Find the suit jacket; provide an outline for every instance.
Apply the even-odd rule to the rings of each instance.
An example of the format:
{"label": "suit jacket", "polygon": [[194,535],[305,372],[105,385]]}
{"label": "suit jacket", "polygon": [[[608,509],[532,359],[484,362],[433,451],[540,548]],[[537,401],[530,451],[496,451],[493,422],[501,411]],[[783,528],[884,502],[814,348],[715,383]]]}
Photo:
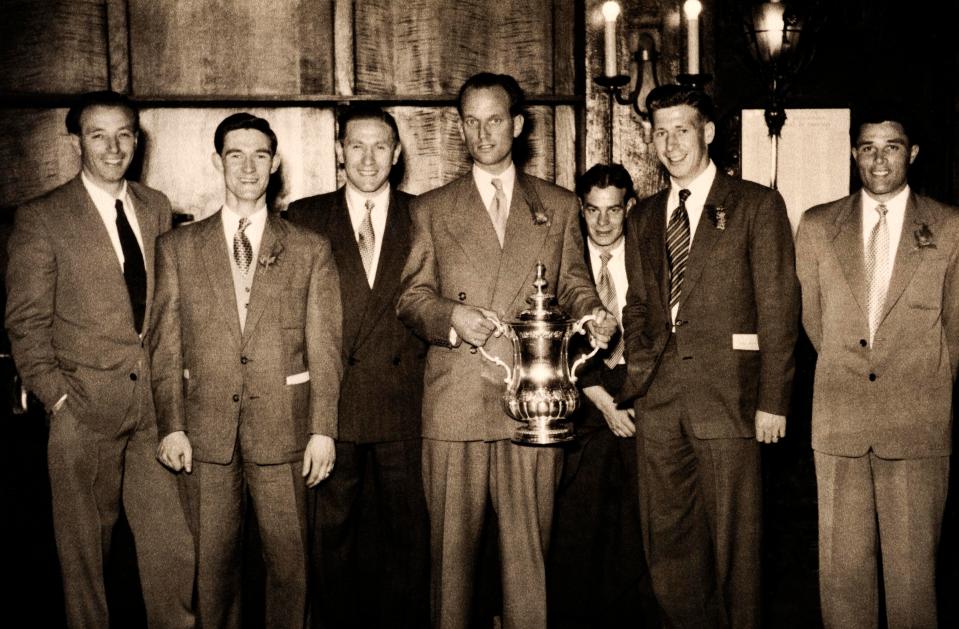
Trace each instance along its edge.
{"label": "suit jacket", "polygon": [[948,455],[951,450],[952,394],[959,353],[959,210],[913,193],[909,197],[884,309],[871,349],[869,343],[867,284],[863,253],[861,192],[811,209],[803,215],[797,237],[797,268],[802,289],[804,327],[818,355],[814,389],[811,443],[816,450],[839,456],[862,456],[871,448],[882,458],[906,458]]}
{"label": "suit jacket", "polygon": [[[506,413],[504,405],[504,369],[487,361],[465,343],[450,347],[451,312],[457,303],[494,310],[502,320],[512,319],[528,306],[525,299],[532,293],[537,260],[544,263],[550,291],[555,292],[559,304],[575,318],[602,306],[583,262],[583,245],[578,220],[578,201],[572,193],[540,179],[517,172],[502,249],[471,172],[446,185],[416,198],[412,204],[414,231],[412,248],[402,275],[402,292],[397,306],[400,319],[432,344],[427,355],[423,409],[423,437],[453,441],[496,440],[509,438],[516,424]],[[508,339],[491,337],[484,349],[512,364],[512,348]]]}
{"label": "suit jacket", "polygon": [[343,310],[343,345],[342,360],[344,372],[340,390],[338,440],[357,442],[382,442],[418,437],[420,432],[423,377],[426,344],[400,322],[395,313],[399,293],[400,275],[410,248],[412,227],[408,207],[412,196],[400,191],[391,192],[385,231],[373,287],[369,286],[353,231],[344,187],[334,192],[296,201],[288,207],[288,220],[323,234],[329,239],[339,273],[341,299]]}
{"label": "suit jacket", "polygon": [[[103,434],[115,434],[134,401],[135,380],[150,377],[149,363],[140,337],[135,329],[130,301],[121,266],[103,221],[79,176],[19,209],[8,247],[6,324],[16,365],[27,388],[50,410],[64,394],[68,394],[67,407],[87,426]],[[169,201],[161,192],[128,181],[128,195],[133,204],[142,239],[142,249],[147,277],[147,298],[143,334],[148,334],[154,284],[154,247],[156,236],[170,228],[172,211]]]}
{"label": "suit jacket", "polygon": [[[757,409],[781,415],[787,415],[794,369],[793,353],[798,331],[799,291],[795,270],[792,234],[782,197],[773,190],[717,172],[705,205],[724,208],[724,225],[705,208],[690,247],[674,336],[681,367],[681,379],[696,438],[755,437],[754,415]],[[668,188],[642,201],[627,219],[627,270],[629,285],[624,318],[628,373],[627,382],[618,400],[625,401],[644,395],[653,379],[672,331],[669,304],[669,265],[665,249],[666,209]],[[758,335],[759,352],[734,348],[733,334]]]}
{"label": "suit jacket", "polygon": [[231,461],[237,444],[246,463],[273,464],[298,461],[311,433],[336,437],[337,402],[341,370],[341,314],[338,278],[327,239],[291,224],[275,215],[269,215],[257,256],[246,323],[241,333],[228,249],[219,212],[208,219],[173,230],[158,240],[157,281],[150,347],[154,375],[153,388],[160,438],[174,431],[187,431],[197,461],[224,464]]}

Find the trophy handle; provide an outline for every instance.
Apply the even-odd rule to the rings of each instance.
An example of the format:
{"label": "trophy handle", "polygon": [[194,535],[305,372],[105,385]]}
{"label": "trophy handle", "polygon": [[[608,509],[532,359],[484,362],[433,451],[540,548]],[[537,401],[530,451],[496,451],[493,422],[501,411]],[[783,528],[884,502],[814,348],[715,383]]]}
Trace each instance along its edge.
{"label": "trophy handle", "polygon": [[[503,383],[509,384],[512,379],[512,369],[501,359],[488,353],[484,347],[477,347],[479,351],[484,358],[502,367],[506,370],[506,376]],[[496,318],[497,317],[489,316],[486,318],[491,321],[503,335],[509,338],[510,329]]]}
{"label": "trophy handle", "polygon": [[[576,370],[592,357],[599,351],[599,347],[594,347],[591,352],[582,355],[574,361],[570,369],[570,383],[575,384],[578,378],[576,376]],[[588,314],[579,319],[572,327],[570,331],[570,336],[577,333],[585,334],[585,323],[596,320],[595,314]]]}

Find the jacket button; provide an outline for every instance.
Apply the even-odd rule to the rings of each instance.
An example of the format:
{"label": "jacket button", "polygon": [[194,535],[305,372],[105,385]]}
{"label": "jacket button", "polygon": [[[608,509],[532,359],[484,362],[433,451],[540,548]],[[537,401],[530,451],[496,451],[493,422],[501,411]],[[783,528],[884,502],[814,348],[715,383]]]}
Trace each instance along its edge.
{"label": "jacket button", "polygon": [[861,347],[865,347],[869,344],[868,343],[866,339],[861,339],[860,338],[859,343]]}
{"label": "jacket button", "polygon": [[675,322],[675,326],[678,327],[680,327],[686,323],[684,320],[679,320],[678,318]]}
{"label": "jacket button", "polygon": [[241,356],[240,362],[244,365],[248,363],[248,358],[245,356]]}
{"label": "jacket button", "polygon": [[458,299],[461,301],[465,301],[467,296],[465,292],[459,292],[458,295]]}
{"label": "jacket button", "polygon": [[234,394],[231,399],[235,402],[239,402],[240,401],[240,397],[238,394]]}
{"label": "jacket button", "polygon": [[348,365],[352,366],[356,364],[357,361],[353,355],[350,355],[347,360]]}
{"label": "jacket button", "polygon": [[398,366],[400,364],[401,360],[399,356],[397,356],[392,359],[392,363],[394,366]]}
{"label": "jacket button", "polygon": [[138,375],[135,373],[131,373],[130,372],[129,377],[131,381],[135,381],[138,379]]}
{"label": "jacket button", "polygon": [[870,373],[868,377],[869,381],[875,381],[877,378],[876,374],[874,373]]}

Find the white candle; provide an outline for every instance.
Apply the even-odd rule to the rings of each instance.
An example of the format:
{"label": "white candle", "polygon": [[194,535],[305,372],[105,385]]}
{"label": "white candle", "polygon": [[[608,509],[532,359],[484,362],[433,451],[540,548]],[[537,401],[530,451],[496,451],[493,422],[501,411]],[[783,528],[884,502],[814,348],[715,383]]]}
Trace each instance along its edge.
{"label": "white candle", "polygon": [[607,1],[602,6],[602,12],[605,24],[604,35],[604,76],[611,77],[617,75],[617,51],[618,49],[616,37],[616,21],[620,13],[620,5],[614,1]]}
{"label": "white candle", "polygon": [[699,64],[700,57],[699,40],[699,16],[702,10],[702,3],[698,0],[687,0],[683,6],[683,8],[687,21],[687,73],[692,75],[699,74],[700,69]]}

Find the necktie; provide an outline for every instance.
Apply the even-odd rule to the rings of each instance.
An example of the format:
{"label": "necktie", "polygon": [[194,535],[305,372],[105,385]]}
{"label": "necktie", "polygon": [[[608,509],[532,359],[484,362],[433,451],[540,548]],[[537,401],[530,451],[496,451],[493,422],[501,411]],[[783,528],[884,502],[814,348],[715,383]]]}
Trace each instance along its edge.
{"label": "necktie", "polygon": [[869,235],[866,254],[866,270],[868,281],[868,308],[870,340],[871,345],[881,318],[888,284],[889,256],[889,231],[886,217],[888,210],[884,204],[878,204],[875,209],[879,215],[878,221]]}
{"label": "necktie", "polygon": [[146,288],[147,280],[143,256],[133,230],[125,214],[123,202],[118,198],[115,203],[116,213],[116,225],[124,259],[123,272],[130,300],[135,327],[138,334],[142,331],[146,300]]}
{"label": "necktie", "polygon": [[244,217],[240,219],[237,231],[234,236],[233,245],[233,251],[234,259],[240,271],[245,275],[248,273],[252,262],[253,254],[251,242],[245,233],[245,229],[251,224],[248,218]]}
{"label": "necktie", "polygon": [[679,204],[672,214],[667,228],[666,237],[667,252],[670,264],[670,308],[675,307],[678,303],[681,295],[684,275],[689,253],[690,241],[690,227],[688,215],[685,204],[691,193],[688,189],[683,189],[678,192]]}
{"label": "necktie", "polygon": [[504,243],[507,218],[509,209],[503,187],[502,181],[498,178],[494,178],[490,181],[495,189],[493,201],[491,205],[490,213],[499,242],[502,248]]}
{"label": "necktie", "polygon": [[371,217],[371,213],[374,208],[374,204],[371,199],[367,199],[365,203],[365,215],[358,232],[357,239],[358,246],[362,261],[368,280],[370,279],[370,273],[373,261],[375,244],[375,237],[372,225]]}
{"label": "necktie", "polygon": [[[619,312],[618,307],[618,300],[615,288],[608,268],[608,264],[612,256],[607,251],[600,254],[601,265],[597,287],[599,296],[604,306],[607,310],[615,315]],[[619,362],[624,352],[624,344],[622,334],[619,334],[618,340],[615,346],[611,347],[608,356],[603,360],[609,368],[615,367]]]}

